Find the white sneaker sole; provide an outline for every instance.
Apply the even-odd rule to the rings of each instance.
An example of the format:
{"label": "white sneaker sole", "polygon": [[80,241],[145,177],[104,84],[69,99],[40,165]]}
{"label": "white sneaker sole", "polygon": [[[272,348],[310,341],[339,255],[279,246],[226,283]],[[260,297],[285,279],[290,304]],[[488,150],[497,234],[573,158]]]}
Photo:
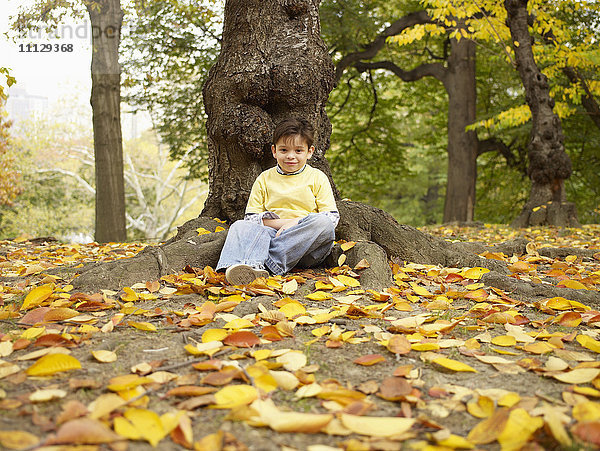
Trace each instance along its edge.
{"label": "white sneaker sole", "polygon": [[232,285],[245,285],[250,283],[256,279],[260,277],[269,277],[269,273],[265,270],[256,269],[248,265],[242,264],[237,264],[231,266],[226,269],[225,276],[227,281]]}

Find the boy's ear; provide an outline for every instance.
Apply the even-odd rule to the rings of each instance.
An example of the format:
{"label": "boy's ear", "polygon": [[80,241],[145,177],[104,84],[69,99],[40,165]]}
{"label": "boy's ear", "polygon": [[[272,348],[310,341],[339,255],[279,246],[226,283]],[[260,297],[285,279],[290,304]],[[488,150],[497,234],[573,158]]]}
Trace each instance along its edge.
{"label": "boy's ear", "polygon": [[311,158],[315,150],[315,147],[314,146],[310,146],[309,150],[308,151],[308,158]]}
{"label": "boy's ear", "polygon": [[273,157],[275,158],[276,154],[276,149],[275,145],[272,145],[271,148]]}

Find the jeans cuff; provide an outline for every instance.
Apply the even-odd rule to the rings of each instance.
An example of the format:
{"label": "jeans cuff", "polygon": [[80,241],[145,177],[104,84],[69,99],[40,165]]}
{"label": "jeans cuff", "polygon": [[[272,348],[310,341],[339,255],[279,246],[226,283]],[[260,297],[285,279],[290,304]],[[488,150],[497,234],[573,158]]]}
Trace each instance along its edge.
{"label": "jeans cuff", "polygon": [[270,272],[275,275],[283,275],[287,272],[280,266],[275,262],[272,259],[268,258],[264,263],[265,268]]}

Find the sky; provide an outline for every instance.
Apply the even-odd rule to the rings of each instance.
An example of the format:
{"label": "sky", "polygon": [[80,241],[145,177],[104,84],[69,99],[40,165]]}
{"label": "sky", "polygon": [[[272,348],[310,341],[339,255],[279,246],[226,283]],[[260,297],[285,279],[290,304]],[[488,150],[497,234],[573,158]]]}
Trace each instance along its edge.
{"label": "sky", "polygon": [[[28,94],[48,97],[50,105],[67,95],[78,103],[89,105],[89,98],[91,85],[90,72],[91,51],[89,22],[74,19],[66,20],[59,27],[58,38],[50,39],[41,33],[33,32],[27,38],[8,39],[5,33],[9,30],[10,16],[15,16],[20,6],[31,4],[32,0],[2,0],[2,8],[0,12],[0,66],[9,68],[12,76],[16,78],[17,82],[16,86],[27,90]],[[26,52],[28,43],[30,50],[34,50],[34,44],[40,51],[43,44],[48,50],[48,44],[52,44],[52,51],[44,53],[40,52]],[[68,45],[72,45],[73,51],[67,51]],[[4,79],[1,84],[5,85]]]}

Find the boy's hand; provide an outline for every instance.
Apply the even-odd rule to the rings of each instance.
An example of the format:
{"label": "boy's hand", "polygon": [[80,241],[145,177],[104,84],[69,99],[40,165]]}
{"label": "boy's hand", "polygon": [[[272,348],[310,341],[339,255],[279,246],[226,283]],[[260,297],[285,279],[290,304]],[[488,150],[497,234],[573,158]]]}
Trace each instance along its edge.
{"label": "boy's hand", "polygon": [[283,220],[283,223],[278,230],[278,231],[275,236],[278,236],[285,230],[290,228],[297,224],[301,218],[295,218],[293,219]]}

